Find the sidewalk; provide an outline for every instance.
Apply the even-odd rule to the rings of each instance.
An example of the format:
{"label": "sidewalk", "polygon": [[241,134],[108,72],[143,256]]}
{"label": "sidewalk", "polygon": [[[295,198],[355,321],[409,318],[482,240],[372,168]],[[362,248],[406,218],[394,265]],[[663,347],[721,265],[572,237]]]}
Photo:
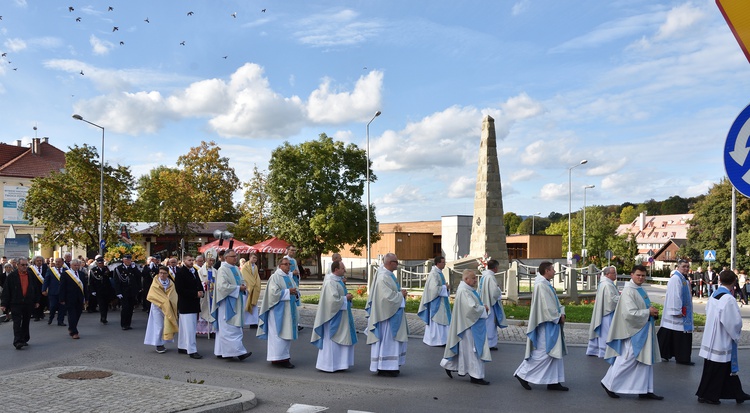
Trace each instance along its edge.
{"label": "sidewalk", "polygon": [[[87,411],[110,412],[173,412],[208,413],[241,412],[256,407],[257,401],[254,393],[247,390],[231,389],[173,381],[107,370],[99,370],[78,366],[66,366],[7,375],[0,377],[0,386],[3,390],[3,410],[10,412],[53,411],[61,413]],[[64,379],[66,373],[73,377]],[[41,387],[45,391],[35,391]],[[85,399],[85,407],[81,404]]]}

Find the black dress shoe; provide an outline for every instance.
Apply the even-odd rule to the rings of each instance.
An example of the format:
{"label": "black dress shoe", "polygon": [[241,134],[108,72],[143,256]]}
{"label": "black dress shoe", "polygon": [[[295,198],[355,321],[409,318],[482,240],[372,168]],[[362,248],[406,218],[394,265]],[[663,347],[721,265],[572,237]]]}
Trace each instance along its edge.
{"label": "black dress shoe", "polygon": [[695,365],[695,362],[690,361],[684,362],[677,361],[676,364],[692,366]]}
{"label": "black dress shoe", "polygon": [[639,398],[643,399],[658,400],[663,400],[663,396],[659,396],[651,392],[648,393],[639,395]]}
{"label": "black dress shoe", "polygon": [[669,359],[665,358],[661,358],[661,361],[664,362],[669,362]]}
{"label": "black dress shoe", "polygon": [[602,387],[606,391],[607,395],[611,398],[620,398],[620,396],[615,393],[611,391],[602,383],[600,383]]}
{"label": "black dress shoe", "polygon": [[122,327],[122,330],[132,330],[132,327],[130,326],[125,326],[127,327]]}
{"label": "black dress shoe", "polygon": [[14,346],[17,350],[21,350],[23,348],[23,344],[21,343],[18,343],[14,344]]}
{"label": "black dress shoe", "polygon": [[100,320],[101,323],[106,325],[107,323],[108,325],[108,321],[106,320]]}
{"label": "black dress shoe", "polygon": [[722,403],[718,400],[716,400],[716,401],[703,398],[700,398],[699,396],[698,401],[700,403],[705,404],[718,405]]}
{"label": "black dress shoe", "polygon": [[554,383],[556,384],[548,384],[547,387],[548,390],[559,391],[569,391],[569,388],[564,386],[559,383]]}
{"label": "black dress shoe", "polygon": [[[245,354],[238,356],[238,358],[241,362],[242,361],[247,358],[251,356],[252,352],[246,352]],[[288,364],[288,361],[287,362]]]}
{"label": "black dress shoe", "polygon": [[252,324],[248,326],[250,327],[248,328],[252,329],[256,329],[258,328],[258,324]]}
{"label": "black dress shoe", "polygon": [[196,352],[197,353],[193,353],[189,354],[189,357],[193,359],[200,359],[204,358],[200,354]]}
{"label": "black dress shoe", "polygon": [[492,347],[490,347],[490,350],[493,351],[497,351],[498,349],[498,347],[496,346]]}
{"label": "black dress shoe", "polygon": [[399,375],[399,371],[397,370],[378,370],[378,376],[391,377],[396,377]]}
{"label": "black dress shoe", "polygon": [[445,370],[445,371],[448,376],[448,377],[452,379],[453,377],[453,376],[450,370],[446,369]]}
{"label": "black dress shoe", "polygon": [[736,399],[736,403],[739,404],[741,404],[745,402],[743,401],[750,400],[750,394],[744,393],[743,391],[743,395]]}
{"label": "black dress shoe", "polygon": [[491,383],[483,379],[479,379],[471,377],[471,378],[470,382],[474,384],[484,385],[488,385]]}
{"label": "black dress shoe", "polygon": [[529,382],[523,379],[516,375],[513,376],[518,379],[524,389],[528,390],[532,390],[531,385],[530,387]]}
{"label": "black dress shoe", "polygon": [[49,320],[47,324],[50,325],[52,324],[52,320]]}
{"label": "black dress shoe", "polygon": [[58,326],[67,326],[67,324],[65,323],[58,323]]}
{"label": "black dress shoe", "polygon": [[29,346],[28,342],[24,342],[23,341],[22,346],[25,347]]}
{"label": "black dress shoe", "polygon": [[[182,349],[178,348],[178,353],[181,354],[187,354],[187,350],[186,349]],[[194,354],[196,354],[195,352]]]}
{"label": "black dress shoe", "polygon": [[223,359],[223,356],[219,355],[216,355],[216,358],[221,359]]}
{"label": "black dress shoe", "polygon": [[300,331],[304,329],[304,327],[303,326],[299,326],[297,327],[298,331]]}

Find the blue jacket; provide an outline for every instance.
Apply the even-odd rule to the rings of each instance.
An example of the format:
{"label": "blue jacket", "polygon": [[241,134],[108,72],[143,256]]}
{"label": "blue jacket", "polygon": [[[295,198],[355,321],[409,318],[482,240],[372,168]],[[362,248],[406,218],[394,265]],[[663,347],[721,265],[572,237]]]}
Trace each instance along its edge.
{"label": "blue jacket", "polygon": [[[46,274],[44,277],[44,282],[42,288],[42,292],[47,291],[49,295],[59,295],[59,286],[60,282],[54,274],[53,275],[52,269],[48,269]],[[65,270],[64,266],[62,270]]]}

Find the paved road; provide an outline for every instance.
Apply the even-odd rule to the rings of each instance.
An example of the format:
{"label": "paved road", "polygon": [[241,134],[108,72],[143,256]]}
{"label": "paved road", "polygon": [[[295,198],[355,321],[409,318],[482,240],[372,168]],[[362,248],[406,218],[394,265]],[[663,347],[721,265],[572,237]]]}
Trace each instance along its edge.
{"label": "paved road", "polygon": [[[43,369],[82,366],[107,371],[144,376],[148,385],[116,391],[112,388],[92,390],[93,380],[78,381],[65,392],[69,405],[80,411],[103,411],[94,404],[105,400],[112,404],[112,411],[135,411],[122,408],[131,400],[181,397],[176,384],[192,389],[192,394],[206,394],[206,401],[218,392],[209,386],[249,391],[256,396],[254,412],[287,412],[293,404],[324,406],[332,412],[346,412],[352,410],[375,412],[406,412],[421,411],[442,412],[549,411],[559,404],[569,411],[588,411],[637,409],[641,412],[660,411],[713,411],[711,407],[698,404],[693,395],[700,377],[701,363],[694,351],[693,360],[699,363],[693,367],[660,362],[655,369],[656,392],[667,397],[663,402],[646,401],[626,396],[618,400],[609,399],[597,384],[606,372],[607,364],[599,359],[585,356],[585,345],[574,343],[574,326],[568,326],[569,354],[566,358],[566,383],[571,389],[569,393],[549,392],[538,386],[530,392],[522,389],[511,375],[523,357],[524,347],[517,339],[501,343],[486,371],[490,386],[471,385],[466,378],[449,379],[438,365],[444,349],[425,346],[418,337],[410,339],[406,363],[399,378],[380,378],[369,372],[369,350],[362,335],[355,351],[355,366],[346,372],[332,374],[315,371],[316,348],[309,344],[311,330],[306,327],[292,347],[294,370],[277,369],[265,361],[266,343],[255,338],[252,330],[247,330],[244,343],[254,354],[244,362],[219,360],[211,357],[213,342],[201,337],[198,342],[199,351],[206,356],[203,360],[193,360],[178,354],[173,343],[166,354],[156,354],[152,347],[142,344],[147,314],[136,312],[132,331],[121,331],[117,325],[118,312],[114,312],[107,327],[98,323],[98,315],[84,314],[80,324],[81,340],[71,340],[63,327],[49,326],[44,322],[32,323],[32,340],[28,348],[17,352],[11,345],[12,333],[10,323],[0,323],[0,377],[18,383],[28,379],[28,385],[17,390],[0,380],[0,398],[5,399],[25,390],[23,402],[29,411],[50,411],[72,411],[58,407],[60,387],[45,385]],[[740,379],[750,384],[750,350],[744,348],[740,353]],[[309,324],[315,307],[305,306],[302,311],[302,325]],[[169,404],[156,406],[152,411],[176,411],[176,406]],[[203,385],[185,383],[203,380]]]}

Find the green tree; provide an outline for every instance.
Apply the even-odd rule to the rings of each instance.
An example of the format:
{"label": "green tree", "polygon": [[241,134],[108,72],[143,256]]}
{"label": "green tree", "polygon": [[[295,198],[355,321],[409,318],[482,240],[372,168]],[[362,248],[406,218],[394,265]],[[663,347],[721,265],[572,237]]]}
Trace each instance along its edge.
{"label": "green tree", "polygon": [[253,170],[253,175],[251,179],[244,184],[245,193],[243,202],[239,208],[240,217],[237,224],[232,226],[231,230],[234,234],[236,238],[242,239],[251,244],[260,242],[270,237],[273,232],[270,227],[271,223],[271,210],[270,197],[266,190],[268,175],[265,171],[259,171],[256,164]]}
{"label": "green tree", "polygon": [[532,228],[535,234],[542,234],[547,227],[552,223],[548,218],[544,217],[538,217],[538,216],[534,218],[530,217],[523,220],[518,226],[516,230],[518,234],[532,234]]}
{"label": "green tree", "polygon": [[[362,200],[368,167],[364,151],[351,144],[346,146],[322,133],[317,140],[292,145],[287,142],[273,151],[269,163],[269,172],[266,187],[271,203],[272,223],[278,232],[278,236],[298,246],[303,252],[317,258],[318,272],[322,274],[320,257],[324,253],[340,251],[346,244],[351,245],[351,252],[360,253],[366,245],[367,209]],[[378,241],[377,222],[373,208],[370,215],[371,241]],[[371,182],[376,177],[370,172]]]}
{"label": "green tree", "polygon": [[189,193],[196,205],[196,220],[200,222],[225,221],[234,221],[237,216],[237,212],[234,207],[232,197],[237,188],[236,183],[238,179],[233,168],[229,164],[229,158],[220,156],[221,148],[213,141],[208,143],[202,140],[200,146],[194,147],[186,154],[179,157],[176,164],[181,168],[183,173],[192,184],[192,189]]}
{"label": "green tree", "polygon": [[[97,148],[85,144],[81,147],[73,146],[66,154],[66,165],[63,171],[53,172],[47,177],[33,179],[28,195],[24,212],[26,217],[36,226],[44,228],[40,241],[48,245],[68,245],[71,241],[75,244],[86,247],[87,253],[92,255],[98,251],[99,225],[100,176],[100,164]],[[104,196],[103,220],[104,238],[110,242],[117,240],[117,231],[120,223],[130,217],[131,207],[131,189],[134,181],[128,167],[119,165],[115,167],[105,163],[103,192]]]}
{"label": "green tree", "polygon": [[517,233],[518,226],[522,223],[522,218],[513,212],[506,212],[503,217],[503,220],[505,228],[505,234],[509,235]]}
{"label": "green tree", "polygon": [[661,206],[660,210],[662,215],[677,214],[681,214],[688,213],[689,209],[688,203],[688,199],[676,195],[672,196],[661,202]]}

